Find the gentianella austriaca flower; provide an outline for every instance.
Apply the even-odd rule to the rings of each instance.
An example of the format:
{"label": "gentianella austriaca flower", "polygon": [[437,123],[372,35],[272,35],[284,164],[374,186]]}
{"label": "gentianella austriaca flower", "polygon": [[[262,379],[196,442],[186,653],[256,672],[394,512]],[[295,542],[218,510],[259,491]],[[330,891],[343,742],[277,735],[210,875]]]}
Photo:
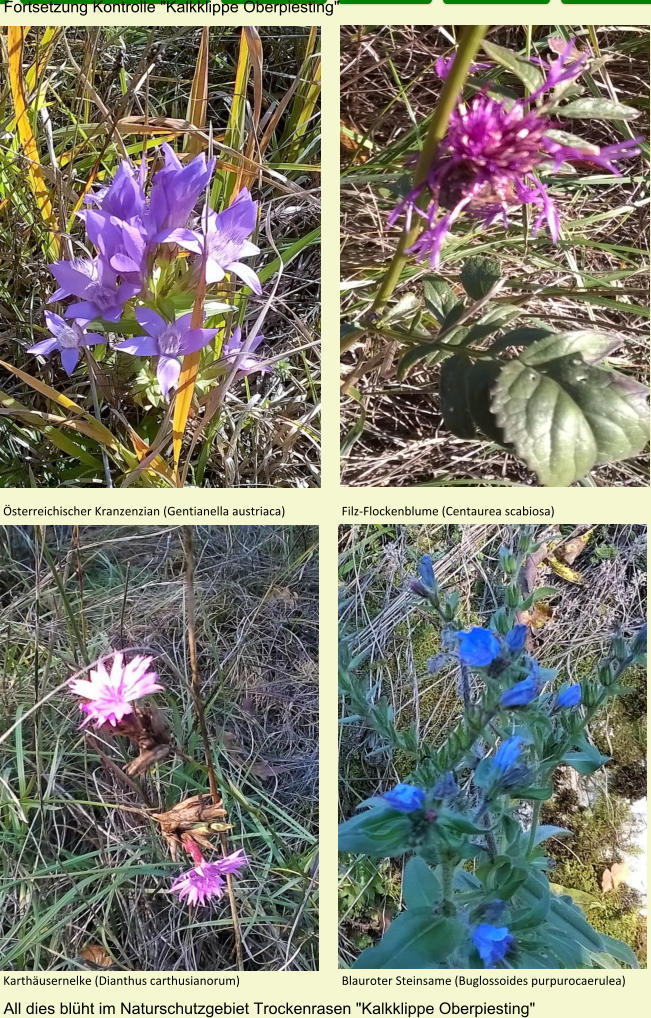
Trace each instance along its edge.
{"label": "gentianella austriaca flower", "polygon": [[[245,187],[221,213],[206,207],[195,216],[193,210],[209,184],[216,162],[201,154],[184,165],[167,143],[162,146],[164,165],[154,173],[148,196],[145,189],[146,161],[137,170],[127,159],[121,162],[110,184],[87,196],[84,209],[77,213],[85,225],[87,237],[97,253],[90,257],[57,260],[49,267],[58,285],[49,302],[72,300],[61,315],[48,311],[44,314],[50,335],[28,348],[28,352],[45,357],[58,350],[64,370],[71,376],[84,348],[108,343],[108,337],[86,329],[92,321],[113,324],[119,333],[121,322],[134,316],[146,333],[115,344],[114,349],[131,355],[157,358],[157,378],[164,397],[178,384],[182,357],[212,343],[219,330],[190,326],[190,313],[174,319],[169,302],[177,286],[192,292],[202,271],[208,286],[235,275],[258,296],[262,291],[256,272],[242,260],[259,254],[259,248],[249,240],[256,227],[258,206]],[[220,360],[225,373],[234,366],[244,374],[269,370],[268,362],[253,355],[264,336],[253,337],[244,356],[236,356],[242,346],[239,326],[225,340]],[[181,284],[173,280],[160,295],[155,282],[165,265],[176,259],[187,268]]]}

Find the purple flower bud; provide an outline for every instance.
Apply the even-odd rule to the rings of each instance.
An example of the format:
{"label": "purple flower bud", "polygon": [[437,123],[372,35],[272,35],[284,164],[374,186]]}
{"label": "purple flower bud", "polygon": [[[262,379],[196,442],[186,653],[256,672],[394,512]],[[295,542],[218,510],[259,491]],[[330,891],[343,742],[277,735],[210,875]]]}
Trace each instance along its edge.
{"label": "purple flower bud", "polygon": [[519,737],[513,736],[503,741],[498,748],[492,762],[494,770],[503,776],[519,760],[523,740]]}
{"label": "purple flower bud", "polygon": [[528,633],[528,625],[518,624],[512,628],[505,638],[505,642],[511,654],[515,656],[524,648]]}
{"label": "purple flower bud", "polygon": [[436,587],[436,583],[431,556],[427,554],[422,556],[419,565],[419,573],[424,585],[433,591]]}
{"label": "purple flower bud", "polygon": [[507,926],[498,927],[485,923],[477,926],[472,934],[472,940],[486,968],[493,968],[497,963],[502,961],[514,943],[514,939]]}

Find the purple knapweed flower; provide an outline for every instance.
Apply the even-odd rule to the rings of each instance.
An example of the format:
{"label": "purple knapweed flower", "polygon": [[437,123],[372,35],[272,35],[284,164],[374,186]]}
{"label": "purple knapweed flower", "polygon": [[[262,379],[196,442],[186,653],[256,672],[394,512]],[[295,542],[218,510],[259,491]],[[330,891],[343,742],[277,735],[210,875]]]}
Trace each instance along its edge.
{"label": "purple knapweed flower", "polygon": [[106,338],[96,333],[87,333],[78,321],[70,322],[49,311],[45,311],[45,320],[51,336],[28,348],[27,352],[42,356],[46,356],[55,351],[59,351],[62,365],[69,377],[78,363],[81,349],[106,342]]}
{"label": "purple knapweed flower", "polygon": [[[440,80],[446,80],[454,63],[455,53],[448,56],[439,56],[435,62],[435,72]],[[467,73],[472,74],[480,70],[489,68],[490,64],[483,62],[472,62]]]}
{"label": "purple knapweed flower", "polygon": [[507,708],[525,706],[529,704],[537,695],[537,687],[535,681],[529,677],[516,683],[508,690],[502,694],[500,702],[502,706]]}
{"label": "purple knapweed flower", "polygon": [[[543,84],[528,97],[514,102],[497,99],[481,91],[468,103],[461,101],[450,117],[446,135],[439,145],[425,181],[413,188],[388,217],[388,226],[392,225],[404,214],[406,230],[411,227],[414,215],[424,218],[425,228],[410,250],[419,259],[428,258],[433,268],[439,265],[443,241],[456,220],[465,212],[489,226],[499,219],[507,228],[510,214],[519,206],[532,205],[539,211],[531,230],[534,237],[545,222],[552,240],[556,244],[560,231],[559,215],[546,186],[539,178],[540,171],[559,169],[563,163],[588,162],[620,176],[616,163],[639,153],[639,138],[600,147],[587,142],[567,144],[554,134],[562,125],[554,118],[562,116],[562,111],[551,113],[554,97],[552,91],[559,83],[575,79],[584,68],[587,56],[576,57],[575,41],[571,41],[551,64],[538,60],[547,76]],[[421,209],[421,199],[428,192],[428,207]]]}
{"label": "purple knapweed flower", "polygon": [[233,331],[230,337],[222,347],[220,359],[227,362],[231,365],[235,365],[238,371],[246,375],[256,372],[267,373],[271,370],[267,361],[252,355],[264,340],[264,336],[259,334],[251,339],[248,344],[248,350],[244,351],[244,343],[239,325]]}
{"label": "purple knapweed flower", "polygon": [[506,636],[505,641],[507,647],[512,655],[517,655],[524,648],[528,633],[528,626],[523,624],[519,624],[514,626]]}
{"label": "purple knapweed flower", "polygon": [[467,631],[461,631],[457,634],[458,640],[458,651],[461,662],[471,667],[486,667],[500,654],[500,644],[495,635],[489,630],[479,627],[474,627]]}
{"label": "purple knapweed flower", "polygon": [[144,221],[149,239],[151,243],[160,243],[167,240],[173,231],[185,225],[197,201],[209,183],[216,161],[214,157],[206,162],[203,152],[188,163],[184,165],[166,142],[162,147],[165,160],[164,166],[154,174],[148,203],[144,215]]}
{"label": "purple knapweed flower", "polygon": [[515,941],[507,926],[497,927],[487,923],[477,925],[472,934],[472,940],[486,968],[493,968],[498,963],[502,961]]}
{"label": "purple knapweed flower", "polygon": [[176,878],[171,887],[172,892],[178,894],[181,900],[186,900],[188,904],[193,905],[199,904],[203,905],[213,897],[220,898],[224,892],[226,884],[225,875],[230,874],[237,874],[247,861],[243,850],[238,850],[215,862],[208,862],[201,860],[195,867]]}
{"label": "purple knapweed flower", "polygon": [[157,681],[158,677],[157,672],[148,670],[153,658],[138,655],[126,662],[122,653],[116,652],[109,672],[104,661],[98,661],[90,671],[87,679],[73,679],[68,683],[71,691],[82,698],[81,710],[87,715],[83,722],[82,726],[92,721],[97,728],[107,723],[115,727],[124,717],[133,713],[132,702],[163,688]]}
{"label": "purple knapweed flower", "polygon": [[259,254],[259,248],[248,239],[254,231],[257,220],[257,202],[253,201],[247,188],[243,188],[231,205],[218,214],[213,210],[207,210],[202,213],[198,230],[179,229],[172,231],[166,239],[198,255],[205,256],[205,276],[207,285],[219,282],[231,271],[258,295],[262,292],[258,277],[250,267],[242,263],[241,259]]}
{"label": "purple knapweed flower", "polygon": [[389,806],[394,809],[401,812],[411,812],[422,808],[425,798],[425,791],[419,787],[400,782],[395,788],[385,793],[382,797]]}
{"label": "purple knapweed flower", "polygon": [[156,311],[146,307],[140,307],[135,310],[136,319],[149,335],[133,337],[116,345],[115,349],[133,355],[158,357],[157,376],[161,391],[164,396],[178,383],[181,367],[180,356],[200,350],[210,342],[217,333],[217,329],[191,328],[192,313],[188,313],[172,323],[165,321]]}
{"label": "purple knapweed flower", "polygon": [[582,695],[581,684],[571,684],[560,691],[557,698],[557,706],[560,708],[573,708],[577,706],[581,703]]}
{"label": "purple knapweed flower", "polygon": [[118,274],[101,258],[69,261],[64,260],[50,264],[50,269],[60,286],[51,296],[50,303],[72,295],[78,297],[82,300],[68,306],[64,313],[65,318],[73,318],[84,324],[96,319],[102,319],[112,322],[118,321],[122,315],[124,304],[138,293],[141,286],[124,281],[118,284]]}

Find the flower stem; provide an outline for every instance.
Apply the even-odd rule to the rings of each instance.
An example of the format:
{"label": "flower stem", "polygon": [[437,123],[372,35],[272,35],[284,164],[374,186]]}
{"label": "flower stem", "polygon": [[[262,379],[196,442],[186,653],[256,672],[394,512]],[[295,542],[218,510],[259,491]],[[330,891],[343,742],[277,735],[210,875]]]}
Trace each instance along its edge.
{"label": "flower stem", "polygon": [[[463,31],[452,67],[444,83],[436,110],[433,115],[425,141],[414,171],[413,186],[416,187],[425,182],[439,145],[445,136],[450,117],[460,97],[471,64],[478,50],[488,26],[465,26]],[[403,231],[395,253],[383,279],[373,304],[373,310],[378,311],[384,306],[391,296],[397,284],[408,257],[408,251],[413,245],[421,230],[420,216],[416,216],[417,222],[408,230]]]}

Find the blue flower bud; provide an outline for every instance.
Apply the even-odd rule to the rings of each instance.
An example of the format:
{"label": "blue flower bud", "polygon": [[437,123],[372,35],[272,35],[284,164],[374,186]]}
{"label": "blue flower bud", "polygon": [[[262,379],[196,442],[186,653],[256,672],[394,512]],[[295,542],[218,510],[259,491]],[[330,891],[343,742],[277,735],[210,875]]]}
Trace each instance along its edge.
{"label": "blue flower bud", "polygon": [[495,635],[489,630],[479,627],[474,627],[467,631],[458,632],[459,646],[459,656],[462,663],[472,667],[486,667],[500,654],[500,644]]}
{"label": "blue flower bud", "polygon": [[425,598],[429,597],[429,591],[420,580],[414,580],[416,579],[410,581],[410,588],[412,592],[418,596]]}
{"label": "blue flower bud", "polygon": [[458,793],[459,789],[453,772],[450,771],[441,777],[432,790],[432,794],[435,799],[451,798]]}
{"label": "blue flower bud", "polygon": [[472,934],[472,940],[486,968],[493,968],[497,963],[502,961],[515,941],[507,926],[498,927],[485,923],[477,926]]}
{"label": "blue flower bud", "polygon": [[401,812],[411,812],[422,808],[425,798],[425,792],[419,787],[400,782],[394,789],[382,795],[386,803],[394,809]]}
{"label": "blue flower bud", "polygon": [[560,708],[572,708],[578,706],[581,702],[582,693],[580,684],[572,684],[562,689],[559,693],[557,699],[557,706]]}
{"label": "blue flower bud", "polygon": [[424,585],[433,591],[436,587],[436,583],[431,556],[426,554],[422,556],[419,565],[419,573]]}
{"label": "blue flower bud", "polygon": [[516,655],[524,648],[528,633],[528,626],[522,624],[514,626],[506,636],[505,641],[508,648],[512,655]]}
{"label": "blue flower bud", "polygon": [[521,752],[522,742],[522,738],[514,736],[503,741],[498,748],[493,760],[493,768],[501,774],[503,774],[517,762]]}
{"label": "blue flower bud", "polygon": [[531,702],[537,695],[537,689],[535,681],[531,678],[527,678],[517,683],[502,694],[500,702],[503,707],[516,707],[525,706]]}

